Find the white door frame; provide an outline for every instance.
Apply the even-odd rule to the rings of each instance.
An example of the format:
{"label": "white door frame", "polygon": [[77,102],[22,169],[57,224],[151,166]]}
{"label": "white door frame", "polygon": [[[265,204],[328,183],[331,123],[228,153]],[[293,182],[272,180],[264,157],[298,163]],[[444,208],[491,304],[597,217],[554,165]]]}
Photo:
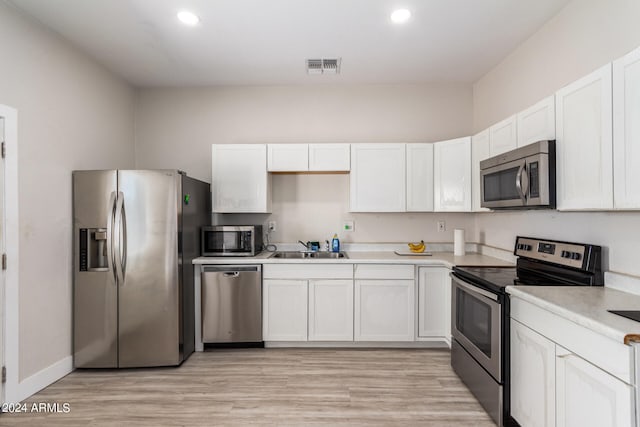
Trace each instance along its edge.
{"label": "white door frame", "polygon": [[5,162],[5,240],[7,259],[7,268],[5,274],[5,331],[4,336],[5,342],[0,344],[4,346],[5,352],[5,365],[7,369],[7,380],[5,384],[5,402],[18,402],[19,396],[19,289],[19,230],[18,187],[18,134],[17,121],[18,113],[16,109],[0,104],[0,116],[4,117],[6,155]]}

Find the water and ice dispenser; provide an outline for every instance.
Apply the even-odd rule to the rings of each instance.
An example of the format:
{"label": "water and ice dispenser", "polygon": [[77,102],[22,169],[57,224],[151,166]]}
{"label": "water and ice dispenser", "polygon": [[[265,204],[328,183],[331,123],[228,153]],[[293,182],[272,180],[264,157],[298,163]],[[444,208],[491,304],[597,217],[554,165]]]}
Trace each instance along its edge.
{"label": "water and ice dispenser", "polygon": [[107,244],[107,228],[81,228],[79,231],[79,267],[80,271],[108,271]]}

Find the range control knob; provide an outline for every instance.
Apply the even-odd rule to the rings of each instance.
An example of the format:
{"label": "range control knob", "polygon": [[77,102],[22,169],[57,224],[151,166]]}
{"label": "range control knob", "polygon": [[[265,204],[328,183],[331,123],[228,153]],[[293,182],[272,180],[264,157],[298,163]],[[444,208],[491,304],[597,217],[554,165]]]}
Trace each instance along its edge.
{"label": "range control knob", "polygon": [[571,256],[571,252],[563,250],[561,253],[561,257],[564,258],[570,258]]}
{"label": "range control knob", "polygon": [[523,249],[527,251],[530,251],[532,248],[532,246],[528,244],[525,244]]}
{"label": "range control knob", "polygon": [[571,252],[571,259],[574,260],[580,260],[581,258],[581,254],[577,252],[573,252],[572,254]]}

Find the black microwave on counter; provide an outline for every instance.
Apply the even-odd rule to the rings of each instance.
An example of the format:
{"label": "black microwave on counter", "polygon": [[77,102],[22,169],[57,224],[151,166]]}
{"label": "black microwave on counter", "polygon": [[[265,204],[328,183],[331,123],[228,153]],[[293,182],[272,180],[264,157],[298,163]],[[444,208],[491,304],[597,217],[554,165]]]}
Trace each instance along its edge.
{"label": "black microwave on counter", "polygon": [[206,226],[201,228],[201,256],[233,256],[237,257],[242,256],[254,256],[260,253],[263,247],[263,242],[262,225],[238,226],[228,226]]}

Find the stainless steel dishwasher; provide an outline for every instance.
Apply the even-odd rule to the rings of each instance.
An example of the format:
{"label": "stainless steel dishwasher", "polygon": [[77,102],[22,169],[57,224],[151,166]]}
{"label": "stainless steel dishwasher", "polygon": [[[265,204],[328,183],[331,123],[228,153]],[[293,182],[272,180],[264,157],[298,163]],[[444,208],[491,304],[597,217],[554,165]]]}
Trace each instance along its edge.
{"label": "stainless steel dishwasher", "polygon": [[205,266],[202,275],[202,329],[203,343],[229,343],[262,342],[262,286],[261,265],[223,265],[221,266]]}

